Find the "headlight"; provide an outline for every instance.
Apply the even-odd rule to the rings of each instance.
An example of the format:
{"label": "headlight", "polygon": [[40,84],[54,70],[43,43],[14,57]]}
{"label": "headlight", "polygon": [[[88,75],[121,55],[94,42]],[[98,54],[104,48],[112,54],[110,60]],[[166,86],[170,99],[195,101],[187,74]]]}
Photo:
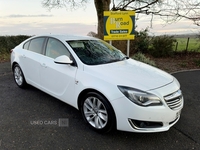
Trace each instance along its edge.
{"label": "headlight", "polygon": [[149,93],[143,91],[128,87],[122,86],[118,86],[119,90],[130,100],[135,103],[141,106],[149,106],[162,105],[162,103],[160,99],[156,95]]}

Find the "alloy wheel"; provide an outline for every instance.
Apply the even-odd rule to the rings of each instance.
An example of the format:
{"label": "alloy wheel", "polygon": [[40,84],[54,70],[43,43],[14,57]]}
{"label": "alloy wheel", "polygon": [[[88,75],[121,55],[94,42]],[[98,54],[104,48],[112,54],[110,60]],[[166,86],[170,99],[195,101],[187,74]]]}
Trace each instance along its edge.
{"label": "alloy wheel", "polygon": [[97,129],[101,129],[105,127],[108,121],[108,113],[106,108],[102,102],[96,97],[88,97],[84,102],[83,107],[83,111],[86,119],[90,125]]}
{"label": "alloy wheel", "polygon": [[17,65],[14,69],[14,77],[16,82],[20,87],[23,83],[23,75],[21,70]]}

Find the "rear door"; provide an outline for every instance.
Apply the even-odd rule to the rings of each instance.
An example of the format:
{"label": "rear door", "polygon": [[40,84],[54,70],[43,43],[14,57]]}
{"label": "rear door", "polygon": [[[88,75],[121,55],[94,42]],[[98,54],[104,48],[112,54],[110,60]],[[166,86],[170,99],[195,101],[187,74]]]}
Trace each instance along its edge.
{"label": "rear door", "polygon": [[27,49],[22,56],[23,57],[22,61],[23,65],[23,71],[25,75],[26,80],[28,83],[38,87],[40,84],[40,75],[39,77],[40,61],[41,57],[43,57],[43,50],[45,41],[45,37],[37,37],[32,39],[26,43],[25,43],[23,48],[26,49]]}

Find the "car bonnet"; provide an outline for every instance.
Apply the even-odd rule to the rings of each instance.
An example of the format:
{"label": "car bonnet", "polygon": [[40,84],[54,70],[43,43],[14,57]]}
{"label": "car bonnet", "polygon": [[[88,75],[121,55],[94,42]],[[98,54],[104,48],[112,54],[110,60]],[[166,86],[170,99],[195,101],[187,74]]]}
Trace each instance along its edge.
{"label": "car bonnet", "polygon": [[136,61],[132,59],[128,59],[128,60],[121,61],[113,63],[99,65],[91,66],[85,66],[84,69],[87,73],[106,82],[109,82],[113,84],[131,87],[145,91],[151,90],[164,86],[173,82],[174,78],[174,77],[167,73],[161,70],[146,64]]}

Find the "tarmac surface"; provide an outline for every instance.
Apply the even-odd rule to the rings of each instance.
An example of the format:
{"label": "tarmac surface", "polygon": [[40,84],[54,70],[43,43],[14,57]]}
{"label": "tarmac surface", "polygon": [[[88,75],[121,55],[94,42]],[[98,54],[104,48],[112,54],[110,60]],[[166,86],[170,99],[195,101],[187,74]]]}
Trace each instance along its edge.
{"label": "tarmac surface", "polygon": [[186,150],[200,149],[200,71],[198,70],[174,73],[173,75],[179,80],[184,97],[184,107],[182,111],[181,117],[177,124],[168,131],[159,133],[150,133],[146,134],[142,133],[133,133],[118,131],[105,134],[100,134],[93,131],[85,124],[79,111],[72,107],[56,99],[29,85],[26,90],[18,88],[14,81],[9,62],[5,63],[0,63],[0,150],[18,150],[37,149],[44,150],[42,149],[53,150],[59,149],[78,150],[95,150],[99,149],[110,150],[108,149],[129,150],[133,149],[136,150]]}

